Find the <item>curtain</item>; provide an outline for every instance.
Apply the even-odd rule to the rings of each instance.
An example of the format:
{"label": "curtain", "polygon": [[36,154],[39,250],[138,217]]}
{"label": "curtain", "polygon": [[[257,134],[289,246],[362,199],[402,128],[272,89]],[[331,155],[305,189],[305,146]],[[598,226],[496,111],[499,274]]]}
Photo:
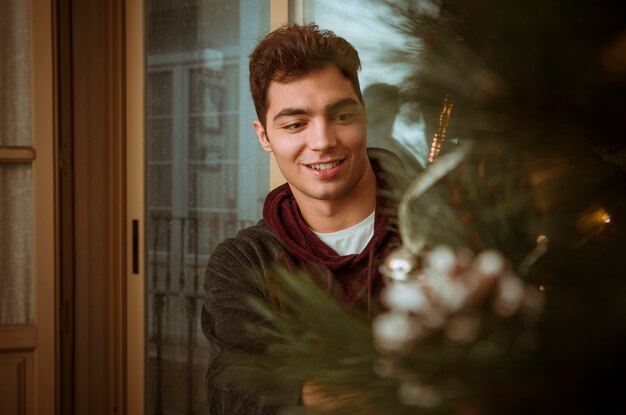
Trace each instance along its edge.
{"label": "curtain", "polygon": [[[0,164],[0,325],[28,324],[33,322],[33,258],[32,173],[30,164],[11,164]],[[4,0],[0,20],[0,146],[31,146],[30,37],[29,2],[21,0]]]}

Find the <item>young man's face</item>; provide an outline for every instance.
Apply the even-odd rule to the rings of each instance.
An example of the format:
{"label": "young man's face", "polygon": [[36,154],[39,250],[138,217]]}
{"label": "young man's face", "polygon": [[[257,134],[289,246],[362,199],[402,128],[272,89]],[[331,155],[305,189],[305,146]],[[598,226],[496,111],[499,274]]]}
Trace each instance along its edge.
{"label": "young man's face", "polygon": [[280,169],[300,204],[309,200],[338,200],[358,196],[364,186],[371,186],[371,181],[367,183],[363,176],[370,163],[366,153],[366,123],[363,109],[350,81],[335,66],[329,66],[321,70],[312,72],[293,82],[287,83],[271,82],[268,92],[268,108],[265,128],[256,120],[254,126],[261,145],[267,152],[273,152]]}

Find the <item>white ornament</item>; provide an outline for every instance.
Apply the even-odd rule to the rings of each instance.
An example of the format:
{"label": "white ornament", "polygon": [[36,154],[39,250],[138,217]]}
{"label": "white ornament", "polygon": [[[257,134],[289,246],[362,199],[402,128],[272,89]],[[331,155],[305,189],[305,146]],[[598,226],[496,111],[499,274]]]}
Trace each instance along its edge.
{"label": "white ornament", "polygon": [[441,245],[434,248],[428,255],[427,259],[428,263],[428,267],[435,271],[443,274],[447,274],[452,273],[457,263],[455,253],[449,246]]}
{"label": "white ornament", "polygon": [[441,398],[438,392],[432,387],[417,381],[410,381],[402,383],[398,391],[399,398],[404,404],[412,406],[420,406],[426,408],[434,408],[441,402]]}
{"label": "white ornament", "polygon": [[391,309],[401,311],[418,313],[423,312],[429,307],[428,299],[422,290],[422,284],[417,281],[413,282],[396,282],[388,284],[382,293],[382,303]]}
{"label": "white ornament", "polygon": [[375,318],[372,324],[373,333],[376,346],[383,352],[397,352],[409,350],[413,342],[418,336],[420,332],[418,324],[410,318],[407,314],[398,312],[387,312],[379,315]]}
{"label": "white ornament", "polygon": [[486,276],[495,276],[499,274],[504,270],[505,266],[505,260],[503,256],[498,251],[494,250],[485,250],[478,255],[474,262],[474,265],[478,272]]}
{"label": "white ornament", "polygon": [[412,253],[404,248],[399,248],[392,252],[388,255],[384,264],[380,268],[380,272],[388,279],[399,281],[405,281],[409,279],[409,273],[415,268],[416,260]]}
{"label": "white ornament", "polygon": [[494,308],[497,313],[504,317],[509,316],[516,312],[522,303],[524,298],[524,285],[520,279],[513,274],[507,274],[500,279],[498,285],[497,293],[494,304]]}

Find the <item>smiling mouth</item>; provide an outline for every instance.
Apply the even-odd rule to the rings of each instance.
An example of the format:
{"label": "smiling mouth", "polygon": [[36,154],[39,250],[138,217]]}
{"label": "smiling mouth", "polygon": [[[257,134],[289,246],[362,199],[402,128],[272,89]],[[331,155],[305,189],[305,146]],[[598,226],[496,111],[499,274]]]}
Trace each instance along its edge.
{"label": "smiling mouth", "polygon": [[341,161],[334,161],[332,162],[327,163],[307,164],[306,166],[312,169],[317,170],[327,170],[331,169],[335,167],[341,163]]}

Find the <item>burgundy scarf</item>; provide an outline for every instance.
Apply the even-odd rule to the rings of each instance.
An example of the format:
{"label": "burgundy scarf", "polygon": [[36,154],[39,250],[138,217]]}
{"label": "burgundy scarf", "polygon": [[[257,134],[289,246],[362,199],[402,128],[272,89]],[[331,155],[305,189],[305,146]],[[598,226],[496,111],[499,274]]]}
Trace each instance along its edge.
{"label": "burgundy scarf", "polygon": [[[339,285],[343,294],[343,301],[348,305],[354,304],[367,292],[368,306],[371,301],[371,296],[379,291],[382,286],[382,281],[377,270],[380,259],[385,257],[381,249],[390,240],[392,232],[388,229],[388,220],[387,216],[377,211],[375,215],[374,234],[367,246],[361,253],[342,256],[320,240],[306,224],[288,184],[284,184],[270,192],[265,201],[263,212],[263,218],[268,227],[278,236],[297,265],[303,266],[312,265],[321,265],[332,273],[330,280],[324,283],[328,285]],[[313,278],[322,279],[327,277],[314,274]],[[330,292],[334,287],[326,286]]]}

